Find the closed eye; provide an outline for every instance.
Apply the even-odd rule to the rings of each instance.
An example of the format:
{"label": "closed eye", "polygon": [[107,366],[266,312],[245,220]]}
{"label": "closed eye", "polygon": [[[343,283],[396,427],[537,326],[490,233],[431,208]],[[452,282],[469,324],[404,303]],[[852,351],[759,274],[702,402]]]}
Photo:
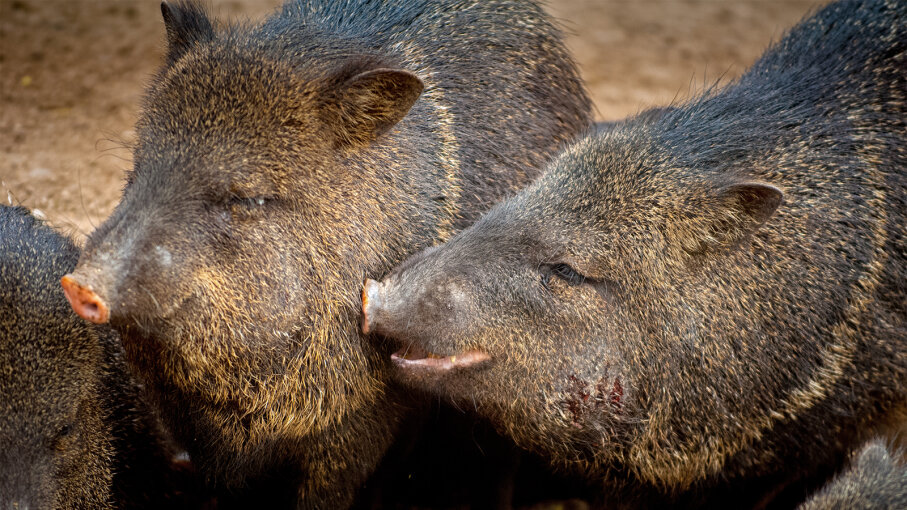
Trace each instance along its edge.
{"label": "closed eye", "polygon": [[50,440],[51,447],[56,450],[62,451],[67,449],[76,435],[77,430],[74,423],[66,423],[61,426]]}
{"label": "closed eye", "polygon": [[264,206],[270,199],[263,197],[232,197],[227,204],[230,206],[240,206],[250,208],[254,208]]}
{"label": "closed eye", "polygon": [[551,274],[563,280],[572,286],[582,285],[587,279],[585,276],[579,273],[569,265],[564,263],[561,263],[551,266]]}
{"label": "closed eye", "polygon": [[592,278],[580,273],[568,264],[565,263],[543,264],[542,281],[546,288],[550,283],[551,278],[557,278],[563,281],[572,287],[587,285],[594,289],[602,298],[609,300],[613,298],[616,287],[611,280]]}

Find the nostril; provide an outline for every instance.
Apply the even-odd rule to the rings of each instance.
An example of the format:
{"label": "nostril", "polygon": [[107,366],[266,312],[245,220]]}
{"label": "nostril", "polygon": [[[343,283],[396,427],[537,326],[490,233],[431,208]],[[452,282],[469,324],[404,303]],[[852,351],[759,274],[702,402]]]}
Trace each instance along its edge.
{"label": "nostril", "polygon": [[104,301],[92,290],[90,286],[85,286],[81,284],[71,275],[66,275],[60,280],[66,297],[75,312],[84,319],[97,324],[107,323],[109,317],[109,309]]}

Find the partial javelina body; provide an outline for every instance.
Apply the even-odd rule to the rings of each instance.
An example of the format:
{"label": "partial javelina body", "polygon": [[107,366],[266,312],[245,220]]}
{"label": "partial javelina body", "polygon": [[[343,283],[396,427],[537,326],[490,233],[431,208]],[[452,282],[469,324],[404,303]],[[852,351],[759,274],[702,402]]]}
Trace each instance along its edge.
{"label": "partial javelina body", "polygon": [[156,434],[157,428],[128,373],[117,338],[108,327],[87,324],[72,312],[59,287],[59,278],[75,267],[80,252],[71,241],[35,219],[25,208],[0,206],[0,509],[155,508],[178,503],[175,492],[168,492],[169,453]]}
{"label": "partial javelina body", "polygon": [[[885,420],[907,397],[907,2],[883,1],[836,2],[797,26],[735,83],[658,115],[631,121],[584,139],[561,154],[539,180],[439,248],[430,249],[404,262],[381,283],[368,281],[363,292],[364,328],[396,338],[406,348],[395,357],[401,379],[477,407],[520,443],[617,487],[629,476],[641,491],[697,505],[699,492],[740,502],[797,480],[818,484],[866,435],[883,432]],[[775,501],[799,497],[794,486]]]}
{"label": "partial javelina body", "polygon": [[555,28],[535,1],[292,1],[261,25],[216,29],[196,4],[164,5],[169,45],[167,62],[151,85],[138,126],[133,168],[116,211],[90,238],[78,268],[64,283],[76,310],[92,321],[109,321],[122,333],[127,356],[152,392],[165,421],[198,466],[220,485],[255,486],[264,477],[297,484],[302,506],[344,507],[392,440],[403,397],[389,386],[389,353],[366,343],[358,332],[358,291],[365,275],[384,273],[408,254],[447,238],[508,192],[524,186],[559,146],[590,125],[590,104]]}
{"label": "partial javelina body", "polygon": [[882,510],[907,508],[907,467],[903,463],[903,459],[897,459],[899,452],[891,453],[883,441],[872,441],[862,448],[850,467],[828,484],[818,493],[797,509],[802,510]]}

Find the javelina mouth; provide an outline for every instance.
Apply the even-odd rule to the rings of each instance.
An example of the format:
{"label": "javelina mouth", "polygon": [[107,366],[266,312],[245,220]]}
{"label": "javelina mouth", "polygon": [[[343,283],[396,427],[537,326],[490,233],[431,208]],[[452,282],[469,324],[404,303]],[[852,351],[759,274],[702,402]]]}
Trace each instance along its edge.
{"label": "javelina mouth", "polygon": [[447,371],[457,368],[473,367],[492,358],[488,354],[477,349],[470,350],[459,354],[448,356],[441,356],[425,350],[417,346],[410,346],[392,354],[391,359],[396,365],[405,370],[422,370]]}

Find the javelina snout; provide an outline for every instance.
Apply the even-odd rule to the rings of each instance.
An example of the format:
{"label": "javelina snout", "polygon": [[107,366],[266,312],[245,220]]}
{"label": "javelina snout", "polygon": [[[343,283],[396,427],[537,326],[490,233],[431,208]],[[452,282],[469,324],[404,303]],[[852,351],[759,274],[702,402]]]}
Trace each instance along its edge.
{"label": "javelina snout", "polygon": [[[483,350],[456,345],[455,332],[461,332],[470,314],[474,312],[475,299],[464,281],[448,277],[424,286],[399,285],[396,278],[391,277],[381,283],[367,278],[362,291],[362,333],[372,332],[395,338],[403,347],[392,355],[392,359],[400,368],[408,370],[446,371],[456,368],[471,367],[490,359],[490,355]],[[428,343],[421,341],[426,338],[436,340]],[[437,350],[430,350],[433,345]]]}
{"label": "javelina snout", "polygon": [[108,228],[104,237],[93,237],[82,258],[81,262],[73,272],[62,277],[61,282],[66,297],[75,312],[84,319],[97,324],[102,324],[119,317],[162,318],[168,316],[184,297],[180,280],[174,270],[179,264],[178,251],[161,243],[160,233],[140,222],[136,227],[128,229]]}
{"label": "javelina snout", "polygon": [[[375,332],[390,335],[405,340],[411,337],[419,337],[448,328],[463,316],[469,314],[474,299],[464,280],[460,281],[455,277],[442,277],[417,285],[411,285],[415,282],[400,282],[399,278],[392,276],[379,283],[370,279],[366,280],[362,291],[363,333]],[[429,328],[433,331],[422,331],[412,328]],[[418,323],[412,320],[414,315],[420,318]]]}
{"label": "javelina snout", "polygon": [[68,274],[61,277],[61,283],[66,297],[75,312],[81,317],[90,322],[97,324],[101,324],[106,323],[109,319],[109,307],[105,299],[98,295],[90,284],[83,284],[84,278],[77,275]]}
{"label": "javelina snout", "polygon": [[[554,314],[567,325],[559,329],[564,335],[578,339],[588,335],[593,323],[587,318],[611,313],[592,286],[577,288],[556,274],[555,254],[549,249],[552,231],[545,222],[523,222],[516,207],[496,208],[472,228],[442,247],[423,251],[403,263],[381,281],[366,280],[362,292],[362,329],[364,333],[375,333],[390,339],[398,349],[391,357],[397,368],[397,377],[404,383],[436,388],[455,401],[474,402],[481,407],[491,401],[508,405],[514,403],[510,397],[526,392],[517,387],[523,376],[540,380],[537,374],[543,372],[556,382],[547,390],[572,395],[577,377],[608,389],[602,398],[606,400],[619,370],[611,367],[599,374],[571,371],[571,357],[593,357],[617,367],[616,354],[610,342],[589,349],[577,340],[565,343],[545,337]],[[553,298],[559,293],[568,293],[583,299],[581,308],[560,307]],[[546,426],[575,430],[577,418],[566,414]],[[588,410],[594,414],[609,411],[608,405]],[[520,225],[505,225],[499,220],[504,216]],[[545,360],[541,353],[550,353],[558,359]],[[492,413],[497,412],[493,405],[485,408]],[[558,356],[565,349],[569,354]]]}

